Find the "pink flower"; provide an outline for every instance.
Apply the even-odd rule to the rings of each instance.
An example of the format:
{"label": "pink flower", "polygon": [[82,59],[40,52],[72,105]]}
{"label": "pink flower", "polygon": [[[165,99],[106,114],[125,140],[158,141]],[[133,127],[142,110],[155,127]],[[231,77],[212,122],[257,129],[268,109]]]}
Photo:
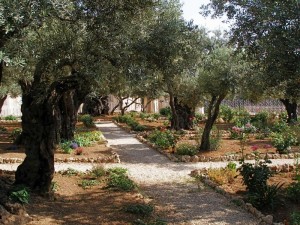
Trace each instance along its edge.
{"label": "pink flower", "polygon": [[254,145],[250,147],[252,148],[251,149],[254,151],[256,151],[259,147],[255,145]]}
{"label": "pink flower", "polygon": [[264,147],[265,149],[272,148],[272,145],[268,144],[264,145]]}

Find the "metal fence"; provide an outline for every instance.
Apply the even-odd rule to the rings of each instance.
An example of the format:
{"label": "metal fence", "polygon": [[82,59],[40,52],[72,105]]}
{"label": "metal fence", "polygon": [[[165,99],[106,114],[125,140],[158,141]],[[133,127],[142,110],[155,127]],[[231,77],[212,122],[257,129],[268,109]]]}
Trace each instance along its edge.
{"label": "metal fence", "polygon": [[255,114],[262,111],[266,111],[271,112],[280,113],[285,111],[284,105],[278,100],[274,99],[265,100],[261,102],[257,103],[254,103],[248,100],[236,99],[234,100],[224,100],[222,103],[222,105],[226,105],[236,109],[245,109],[251,114]]}

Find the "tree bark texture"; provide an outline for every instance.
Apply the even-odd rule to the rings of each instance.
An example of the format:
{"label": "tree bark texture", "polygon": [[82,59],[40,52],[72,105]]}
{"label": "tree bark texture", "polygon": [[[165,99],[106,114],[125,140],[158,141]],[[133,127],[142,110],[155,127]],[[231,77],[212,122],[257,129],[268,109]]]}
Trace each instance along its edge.
{"label": "tree bark texture", "polygon": [[[185,130],[192,129],[193,127],[193,118],[195,115],[195,114],[194,110],[190,107],[184,104],[182,104],[179,102],[177,97],[174,97],[174,103],[175,109],[177,116],[177,120],[178,129],[187,129]],[[173,123],[173,119],[172,117],[171,124],[176,122],[174,121]]]}
{"label": "tree bark texture", "polygon": [[205,151],[210,150],[210,135],[213,125],[217,118],[218,117],[220,105],[226,95],[221,95],[223,96],[212,96],[212,97],[209,103],[208,110],[208,118],[205,124],[204,130],[202,135],[201,142],[199,150],[201,151]]}
{"label": "tree bark texture", "polygon": [[62,81],[54,82],[46,92],[41,95],[41,85],[36,83],[33,84],[29,91],[23,92],[21,109],[22,111],[22,122],[23,136],[26,156],[23,162],[17,169],[15,176],[16,180],[16,184],[24,184],[33,189],[38,190],[42,193],[49,193],[54,172],[54,156],[55,146],[57,142],[57,137],[60,126],[61,120],[73,108],[68,105],[71,109],[66,110],[63,114],[61,111],[60,102],[68,101],[71,91],[78,88],[78,82],[76,79],[72,80],[73,77],[69,77]]}
{"label": "tree bark texture", "polygon": [[287,112],[288,117],[287,122],[289,123],[296,122],[297,120],[297,103],[295,101],[293,102],[289,99],[280,99],[280,100],[284,105]]}

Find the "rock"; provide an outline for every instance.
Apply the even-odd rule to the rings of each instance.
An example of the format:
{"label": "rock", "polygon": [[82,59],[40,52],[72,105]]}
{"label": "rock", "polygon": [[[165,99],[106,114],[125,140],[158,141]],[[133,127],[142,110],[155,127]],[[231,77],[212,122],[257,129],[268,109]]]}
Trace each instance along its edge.
{"label": "rock", "polygon": [[273,223],[273,216],[272,215],[268,215],[262,218],[262,220],[268,225],[272,225]]}
{"label": "rock", "polygon": [[196,156],[192,156],[191,158],[191,162],[199,162],[199,157],[195,155]]}
{"label": "rock", "polygon": [[190,162],[191,160],[191,156],[187,155],[185,155],[181,157],[181,160],[184,162]]}

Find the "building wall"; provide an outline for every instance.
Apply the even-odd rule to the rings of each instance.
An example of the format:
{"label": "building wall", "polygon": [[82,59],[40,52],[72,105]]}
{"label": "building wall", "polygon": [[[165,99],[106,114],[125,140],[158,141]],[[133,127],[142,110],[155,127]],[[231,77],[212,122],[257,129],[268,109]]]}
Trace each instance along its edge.
{"label": "building wall", "polygon": [[22,101],[21,97],[11,98],[13,97],[8,96],[6,100],[5,100],[3,105],[2,108],[0,116],[6,116],[11,115],[16,116],[20,116],[22,115],[21,111],[21,107]]}

